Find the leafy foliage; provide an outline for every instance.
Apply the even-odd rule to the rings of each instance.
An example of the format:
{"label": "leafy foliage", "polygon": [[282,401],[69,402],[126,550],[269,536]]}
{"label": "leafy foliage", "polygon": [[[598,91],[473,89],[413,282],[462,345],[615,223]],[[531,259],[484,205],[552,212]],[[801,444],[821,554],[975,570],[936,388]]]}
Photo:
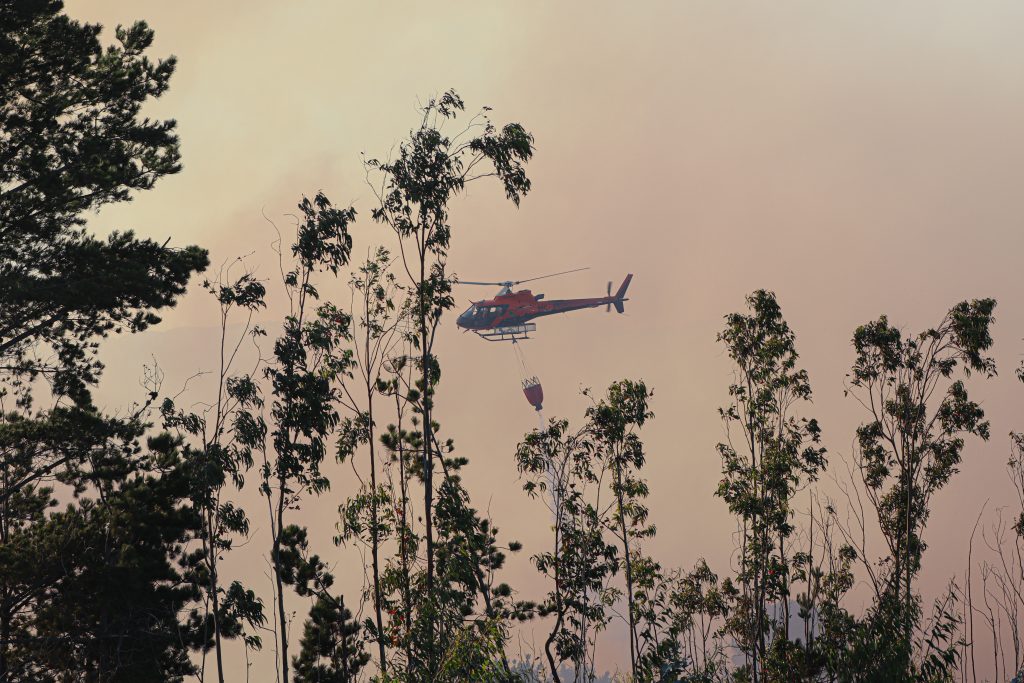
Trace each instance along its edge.
{"label": "leafy foliage", "polygon": [[[883,316],[858,328],[852,341],[857,355],[850,377],[850,391],[868,411],[870,420],[857,429],[858,467],[869,499],[876,512],[889,552],[880,562],[880,575],[875,582],[876,606],[868,616],[869,628],[882,631],[888,641],[895,632],[900,637],[886,644],[874,659],[881,666],[910,674],[916,670],[914,634],[920,620],[920,599],[913,587],[926,545],[923,538],[933,495],[947,484],[959,468],[967,436],[989,439],[989,424],[980,405],[969,397],[963,378],[974,372],[990,378],[996,373],[994,361],[984,354],[992,344],[990,333],[995,303],[991,298],[956,304],[938,325],[916,335],[905,335]],[[934,669],[945,658],[929,665]]]}
{"label": "leafy foliage", "polygon": [[313,306],[320,297],[314,278],[320,271],[336,275],[349,259],[352,243],[348,229],[355,216],[354,209],[336,209],[321,192],[312,200],[304,197],[298,206],[301,213],[291,251],[291,269],[283,273],[283,284],[291,308],[284,320],[282,333],[274,343],[273,358],[263,370],[273,396],[270,412],[271,424],[267,429],[273,448],[273,459],[265,457],[261,469],[261,491],[268,499],[271,527],[271,558],[274,575],[280,629],[278,654],[282,681],[289,682],[289,659],[284,585],[292,582],[287,551],[294,527],[285,523],[286,513],[295,508],[303,493],[320,493],[328,488],[330,483],[320,470],[327,451],[327,439],[339,422],[335,378],[348,372],[351,366],[351,351],[342,347],[350,338],[350,317],[329,303]]}
{"label": "leafy foliage", "polygon": [[75,22],[59,12],[63,4],[55,0],[16,0],[0,7],[0,256],[0,351],[6,368],[31,377],[41,374],[52,382],[55,393],[84,401],[102,366],[96,360],[94,339],[115,331],[137,332],[159,321],[158,310],[173,305],[192,273],[207,266],[206,252],[196,246],[177,251],[153,241],[137,239],[132,232],[112,232],[107,239],[94,238],[81,229],[85,213],[111,203],[129,200],[133,191],[151,189],[158,179],[181,169],[174,121],[153,121],[139,116],[142,105],[166,91],[175,65],[173,58],[152,63],[145,55],[154,35],[144,22],[116,29],[117,46],[102,46],[99,26]]}
{"label": "leafy foliage", "polygon": [[[760,289],[747,298],[749,314],[736,313],[726,316],[726,327],[719,335],[736,367],[736,380],[729,388],[730,404],[719,411],[731,438],[718,446],[724,473],[716,495],[724,499],[740,523],[740,567],[735,590],[727,583],[726,590],[734,604],[727,628],[743,653],[753,681],[758,681],[760,674],[769,677],[771,651],[789,648],[789,622],[794,566],[793,548],[786,546],[794,532],[792,500],[801,486],[817,478],[826,465],[825,450],[820,444],[820,429],[815,419],[795,417],[794,406],[811,400],[811,388],[806,370],[798,368],[794,333],[790,329],[773,294]],[[733,429],[741,434],[738,443],[732,439]]]}
{"label": "leafy foliage", "polygon": [[[480,547],[478,540],[489,537],[476,513],[467,505],[468,495],[451,474],[465,463],[463,459],[444,457],[451,445],[439,443],[433,411],[434,393],[442,372],[432,349],[442,314],[453,306],[452,278],[445,268],[452,232],[448,204],[472,181],[491,176],[501,181],[507,197],[517,205],[531,187],[523,166],[533,154],[533,137],[520,125],[512,122],[499,129],[489,120],[486,107],[454,136],[444,130],[445,124],[455,121],[466,107],[456,92],[448,91],[423,105],[420,126],[409,133],[389,160],[370,159],[365,163],[378,204],[371,213],[374,220],[391,228],[401,242],[402,268],[407,275],[410,296],[409,315],[414,329],[406,337],[416,354],[405,354],[419,375],[401,399],[413,408],[418,434],[398,443],[414,444],[420,451],[419,463],[403,463],[403,472],[421,478],[423,489],[423,532],[425,568],[422,605],[414,609],[414,586],[406,541],[412,539],[404,532],[401,569],[408,637],[419,640],[415,648],[407,641],[405,665],[430,678],[438,675],[443,653],[462,631],[457,614],[469,607],[455,595],[467,600],[466,590],[478,590],[488,612],[494,608],[486,584],[458,569],[459,562],[436,544],[441,535],[457,534],[466,540],[455,545],[478,557],[489,556],[487,541]],[[435,466],[445,468],[441,483],[434,482]],[[402,510],[408,512],[408,489],[403,486]]]}

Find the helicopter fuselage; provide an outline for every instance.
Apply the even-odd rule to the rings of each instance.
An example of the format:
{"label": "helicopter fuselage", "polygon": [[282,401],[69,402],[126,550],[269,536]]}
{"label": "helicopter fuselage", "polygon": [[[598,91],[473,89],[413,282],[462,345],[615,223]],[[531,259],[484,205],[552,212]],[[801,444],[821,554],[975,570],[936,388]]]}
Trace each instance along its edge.
{"label": "helicopter fuselage", "polygon": [[615,306],[617,311],[622,312],[622,304],[626,301],[625,292],[633,275],[628,275],[618,291],[613,295],[601,297],[558,300],[544,300],[542,295],[535,295],[529,290],[500,293],[491,299],[476,302],[457,318],[456,324],[461,328],[476,331],[515,327],[539,317],[601,306]]}

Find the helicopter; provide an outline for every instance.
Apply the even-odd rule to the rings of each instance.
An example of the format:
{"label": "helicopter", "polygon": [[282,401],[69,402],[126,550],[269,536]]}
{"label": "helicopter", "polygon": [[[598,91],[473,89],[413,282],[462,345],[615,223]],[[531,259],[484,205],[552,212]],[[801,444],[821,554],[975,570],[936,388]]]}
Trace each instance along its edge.
{"label": "helicopter", "polygon": [[616,292],[612,295],[612,282],[608,283],[607,296],[590,298],[555,300],[544,300],[544,294],[535,295],[528,289],[513,292],[512,288],[520,284],[581,271],[589,268],[579,268],[572,270],[516,281],[490,282],[460,281],[461,285],[500,286],[499,292],[491,299],[475,302],[457,318],[456,324],[460,329],[473,332],[487,341],[515,341],[529,338],[529,333],[536,331],[536,325],[530,321],[538,317],[603,306],[610,312],[613,306],[618,313],[624,313],[624,302],[628,300],[625,296],[633,275],[627,275]]}

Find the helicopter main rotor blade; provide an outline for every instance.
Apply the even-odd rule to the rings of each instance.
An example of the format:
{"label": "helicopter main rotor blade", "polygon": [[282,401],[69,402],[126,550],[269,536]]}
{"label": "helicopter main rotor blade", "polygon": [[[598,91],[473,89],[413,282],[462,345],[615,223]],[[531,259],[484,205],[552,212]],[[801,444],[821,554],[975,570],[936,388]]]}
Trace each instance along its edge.
{"label": "helicopter main rotor blade", "polygon": [[513,284],[519,284],[562,275],[587,270],[589,270],[589,267],[582,267],[584,268],[579,268],[536,277],[517,281]]}
{"label": "helicopter main rotor blade", "polygon": [[524,283],[557,276],[578,272],[585,270],[589,270],[589,267],[584,267],[545,275],[532,278],[515,281],[487,282],[473,281],[458,281],[458,284],[487,286],[499,286],[510,287]]}

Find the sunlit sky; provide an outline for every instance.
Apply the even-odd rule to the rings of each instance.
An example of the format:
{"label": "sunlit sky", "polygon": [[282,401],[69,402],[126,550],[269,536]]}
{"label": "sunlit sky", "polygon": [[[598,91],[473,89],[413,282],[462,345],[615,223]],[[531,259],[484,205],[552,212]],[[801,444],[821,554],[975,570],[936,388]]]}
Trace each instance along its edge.
{"label": "sunlit sky", "polygon": [[[998,299],[995,352],[1000,378],[969,383],[993,420],[990,444],[970,443],[960,476],[935,498],[923,583],[931,596],[965,566],[968,537],[984,502],[990,510],[1015,501],[1005,470],[1010,429],[1024,429],[1023,389],[1011,372],[1024,354],[1024,303],[1020,284],[1024,94],[1023,4],[1016,2],[649,2],[475,3],[72,0],[69,13],[109,28],[144,17],[157,32],[153,56],[176,55],[180,63],[170,90],[148,113],[178,119],[185,169],[127,205],[106,209],[90,220],[95,231],[130,227],[147,236],[208,247],[215,264],[246,254],[268,280],[276,275],[268,217],[285,228],[300,196],[322,190],[338,204],[353,204],[361,215],[355,231],[357,254],[388,237],[368,216],[374,199],[365,182],[360,153],[383,156],[417,123],[417,102],[452,87],[460,91],[471,111],[488,104],[496,122],[519,121],[536,136],[532,192],[517,211],[495,186],[480,182],[454,203],[450,268],[466,279],[522,278],[588,265],[590,270],[533,287],[549,297],[595,296],[627,272],[635,273],[626,317],[591,310],[543,320],[523,350],[547,397],[545,414],[579,421],[587,403],[579,388],[601,389],[617,377],[644,378],[654,389],[655,420],[646,430],[652,515],[660,534],[646,548],[665,565],[689,567],[702,555],[719,573],[728,573],[735,524],[713,492],[721,474],[715,446],[724,434],[715,410],[726,402],[732,368],[714,335],[754,288],[776,291],[816,391],[809,413],[819,419],[838,477],[864,412],[843,392],[853,328],[883,313],[911,331],[936,323],[957,300],[990,295]],[[489,509],[505,536],[524,541],[526,550],[510,562],[505,576],[525,597],[538,598],[544,586],[527,559],[546,538],[547,513],[522,493],[512,458],[517,442],[538,420],[521,395],[512,349],[457,332],[452,315],[437,344],[445,375],[439,390],[440,421],[471,462],[466,478],[477,506]],[[110,342],[101,398],[111,410],[138,398],[141,367],[155,357],[166,374],[165,389],[176,392],[193,373],[213,369],[217,310],[196,286],[160,327],[139,337]],[[332,559],[344,589],[354,595],[364,579],[357,553],[330,545],[337,505],[353,481],[348,469],[331,465],[332,492],[306,501],[298,520],[311,526],[318,552]],[[269,601],[266,522],[252,490],[253,538],[228,563]],[[621,627],[604,636],[601,666],[623,662]],[[524,653],[543,642],[542,624],[521,629]],[[325,295],[348,300],[342,283],[323,283]],[[252,680],[268,680],[268,650]],[[459,290],[460,306],[485,292]],[[201,380],[185,396],[203,400]],[[262,317],[273,331],[280,310]],[[299,621],[307,606],[293,598]]]}

